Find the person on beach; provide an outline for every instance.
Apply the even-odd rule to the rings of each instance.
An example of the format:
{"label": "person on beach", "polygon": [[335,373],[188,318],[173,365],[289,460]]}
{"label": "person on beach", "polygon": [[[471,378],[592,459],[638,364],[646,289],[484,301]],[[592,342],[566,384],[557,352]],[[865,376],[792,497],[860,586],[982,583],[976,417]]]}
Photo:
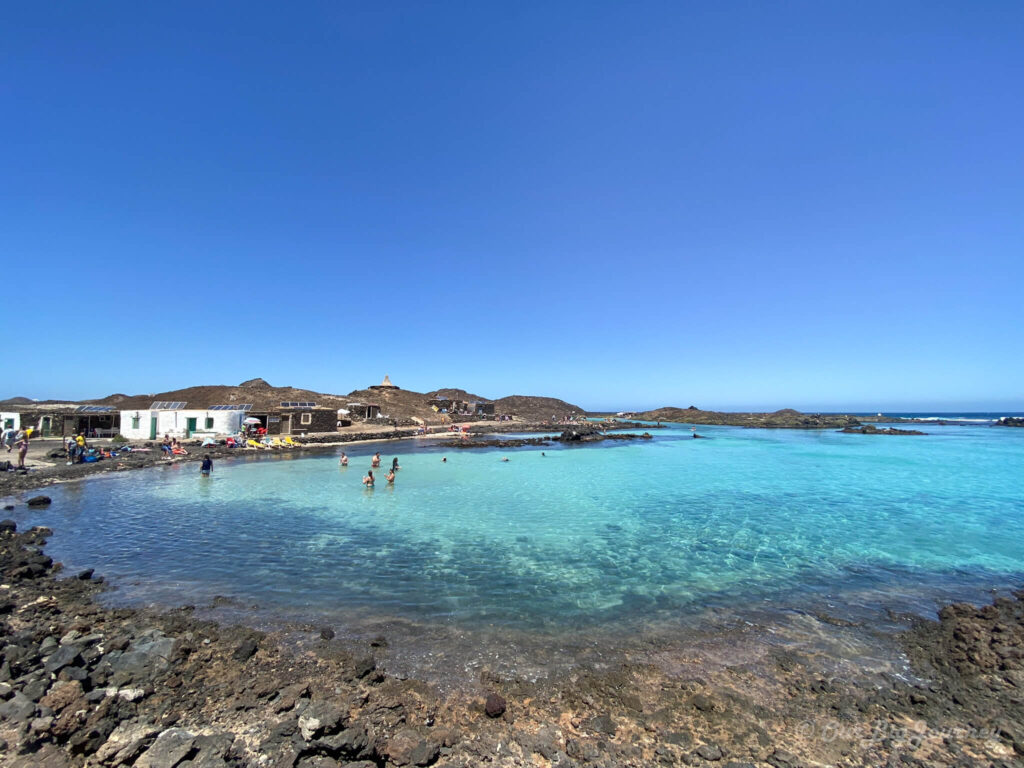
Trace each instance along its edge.
{"label": "person on beach", "polygon": [[373,457],[371,464],[373,468],[379,468],[381,463],[381,457],[378,451]]}
{"label": "person on beach", "polygon": [[172,441],[168,434],[165,434],[161,445],[161,449],[168,459],[173,455],[173,446]]}
{"label": "person on beach", "polygon": [[375,480],[373,475],[372,469],[368,471],[367,476],[363,478],[362,483],[368,488],[373,488]]}
{"label": "person on beach", "polygon": [[343,451],[340,458],[340,465],[347,467],[349,462],[348,458],[345,452]]}
{"label": "person on beach", "polygon": [[29,446],[29,438],[26,433],[22,433],[20,440],[15,444],[19,447],[18,456],[18,469],[26,469],[25,461]]}
{"label": "person on beach", "polygon": [[213,464],[212,460],[210,459],[209,455],[204,455],[201,465],[201,476],[209,476],[211,472]]}
{"label": "person on beach", "polygon": [[77,457],[78,463],[83,463],[85,458],[88,445],[83,431],[78,434],[75,438],[75,440],[77,451]]}
{"label": "person on beach", "polygon": [[13,427],[5,427],[2,433],[2,442],[9,454],[12,450],[12,449],[16,432]]}
{"label": "person on beach", "polygon": [[393,485],[395,478],[395,472],[393,468],[391,469],[386,476],[386,479],[389,485]]}

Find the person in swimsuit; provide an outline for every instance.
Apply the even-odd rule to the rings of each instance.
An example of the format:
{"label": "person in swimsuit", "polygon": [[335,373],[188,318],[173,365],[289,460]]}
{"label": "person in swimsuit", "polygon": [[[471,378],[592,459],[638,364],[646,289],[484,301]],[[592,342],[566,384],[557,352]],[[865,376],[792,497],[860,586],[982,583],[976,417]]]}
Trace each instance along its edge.
{"label": "person in swimsuit", "polygon": [[393,474],[395,472],[400,469],[398,457],[394,457],[393,460],[391,470]]}
{"label": "person in swimsuit", "polygon": [[26,457],[29,446],[29,437],[27,433],[22,435],[21,439],[15,444],[19,447],[18,456],[18,469],[26,469],[25,462]]}
{"label": "person in swimsuit", "polygon": [[368,470],[367,476],[363,478],[362,483],[368,488],[374,488],[374,478],[372,470]]}
{"label": "person in swimsuit", "polygon": [[442,457],[441,463],[446,463],[447,460],[446,457]]}
{"label": "person in swimsuit", "polygon": [[201,475],[205,476],[209,476],[211,472],[213,464],[212,460],[210,459],[209,455],[204,455],[201,466]]}
{"label": "person in swimsuit", "polygon": [[373,468],[379,468],[381,461],[380,453],[378,451],[373,457],[371,464]]}
{"label": "person in swimsuit", "polygon": [[343,466],[348,466],[348,458],[345,452],[342,452],[340,460],[340,465]]}
{"label": "person in swimsuit", "polygon": [[393,468],[386,476],[387,483],[392,485],[394,484],[395,476],[395,472]]}

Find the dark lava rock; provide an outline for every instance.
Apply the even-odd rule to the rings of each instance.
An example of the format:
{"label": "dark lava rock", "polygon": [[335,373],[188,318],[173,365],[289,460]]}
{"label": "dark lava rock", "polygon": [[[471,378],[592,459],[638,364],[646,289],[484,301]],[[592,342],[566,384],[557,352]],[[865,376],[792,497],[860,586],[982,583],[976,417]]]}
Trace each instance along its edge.
{"label": "dark lava rock", "polygon": [[252,638],[247,638],[238,645],[233,652],[232,656],[236,661],[245,662],[256,653],[258,646],[258,642]]}
{"label": "dark lava rock", "polygon": [[722,751],[718,745],[712,744],[706,744],[699,747],[695,752],[702,758],[710,762],[715,762],[721,760],[723,756]]}
{"label": "dark lava rock", "polygon": [[325,737],[315,743],[315,746],[322,747],[331,754],[354,759],[371,757],[372,751],[369,738],[365,730],[361,727],[350,727],[334,735]]}
{"label": "dark lava rock", "polygon": [[143,753],[135,763],[135,768],[172,768],[191,755],[196,751],[194,734],[181,728],[171,728],[162,732],[150,748]]}
{"label": "dark lava rock", "polygon": [[700,711],[705,712],[713,711],[714,707],[714,703],[712,699],[702,694],[698,694],[692,699],[693,706]]}
{"label": "dark lava rock", "polygon": [[319,634],[322,639],[327,640],[332,640],[335,636],[335,632],[331,627],[325,627],[320,629]]}
{"label": "dark lava rock", "polygon": [[491,718],[497,718],[505,713],[507,706],[506,700],[501,695],[494,693],[490,693],[486,698],[484,706],[484,711],[487,716]]}
{"label": "dark lava rock", "polygon": [[376,662],[372,657],[368,656],[356,661],[354,667],[353,673],[358,680],[371,674],[376,668]]}
{"label": "dark lava rock", "polygon": [[801,764],[799,759],[794,755],[784,750],[775,749],[772,755],[767,758],[767,762],[776,768],[798,768]]}
{"label": "dark lava rock", "polygon": [[52,501],[50,497],[42,495],[30,498],[27,502],[28,507],[35,507],[46,506],[52,503]]}
{"label": "dark lava rock", "polygon": [[15,506],[11,504],[6,504],[8,505],[4,505],[3,509],[6,511],[10,511],[15,509]]}
{"label": "dark lava rock", "polygon": [[424,739],[416,729],[407,727],[399,731],[387,741],[386,753],[391,762],[399,766],[425,766],[433,762],[439,754],[440,745],[431,740]]}
{"label": "dark lava rock", "polygon": [[77,666],[81,661],[79,648],[71,645],[60,647],[45,660],[44,667],[49,673],[56,673],[67,666]]}
{"label": "dark lava rock", "polygon": [[611,736],[615,735],[617,727],[609,714],[603,713],[589,719],[586,724],[587,728],[593,731]]}
{"label": "dark lava rock", "polygon": [[76,578],[80,580],[87,581],[91,579],[94,573],[94,569],[90,568],[82,571],[78,574]]}
{"label": "dark lava rock", "polygon": [[[0,522],[0,533],[15,533],[17,529],[16,521],[6,519]],[[7,509],[14,509],[10,505],[4,508]]]}

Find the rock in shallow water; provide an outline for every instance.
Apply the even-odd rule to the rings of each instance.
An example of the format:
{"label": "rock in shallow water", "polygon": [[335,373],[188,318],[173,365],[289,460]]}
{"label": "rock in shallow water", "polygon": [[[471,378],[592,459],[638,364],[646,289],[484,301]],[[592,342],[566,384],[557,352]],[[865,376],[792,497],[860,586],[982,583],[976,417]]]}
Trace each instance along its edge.
{"label": "rock in shallow water", "polygon": [[52,503],[52,501],[50,497],[43,495],[30,498],[26,503],[30,507],[46,506]]}

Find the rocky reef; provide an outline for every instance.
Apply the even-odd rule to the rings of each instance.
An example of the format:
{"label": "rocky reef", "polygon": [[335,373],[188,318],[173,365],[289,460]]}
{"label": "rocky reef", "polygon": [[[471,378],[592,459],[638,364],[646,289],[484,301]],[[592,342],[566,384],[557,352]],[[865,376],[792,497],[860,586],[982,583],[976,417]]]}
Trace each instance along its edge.
{"label": "rocky reef", "polygon": [[838,414],[809,414],[790,409],[785,409],[768,413],[746,412],[722,412],[701,410],[692,405],[687,408],[667,407],[635,414],[636,418],[652,421],[662,421],[691,424],[737,426],[753,428],[824,429],[839,429],[851,426],[860,426],[861,422],[853,416]]}
{"label": "rocky reef", "polygon": [[1024,418],[1020,417],[1004,417],[995,422],[995,426],[1018,427],[1024,427]]}
{"label": "rocky reef", "polygon": [[895,428],[879,428],[873,425],[865,425],[860,427],[847,427],[838,431],[842,433],[851,434],[891,435],[926,435],[927,433],[917,430],[903,430]]}

